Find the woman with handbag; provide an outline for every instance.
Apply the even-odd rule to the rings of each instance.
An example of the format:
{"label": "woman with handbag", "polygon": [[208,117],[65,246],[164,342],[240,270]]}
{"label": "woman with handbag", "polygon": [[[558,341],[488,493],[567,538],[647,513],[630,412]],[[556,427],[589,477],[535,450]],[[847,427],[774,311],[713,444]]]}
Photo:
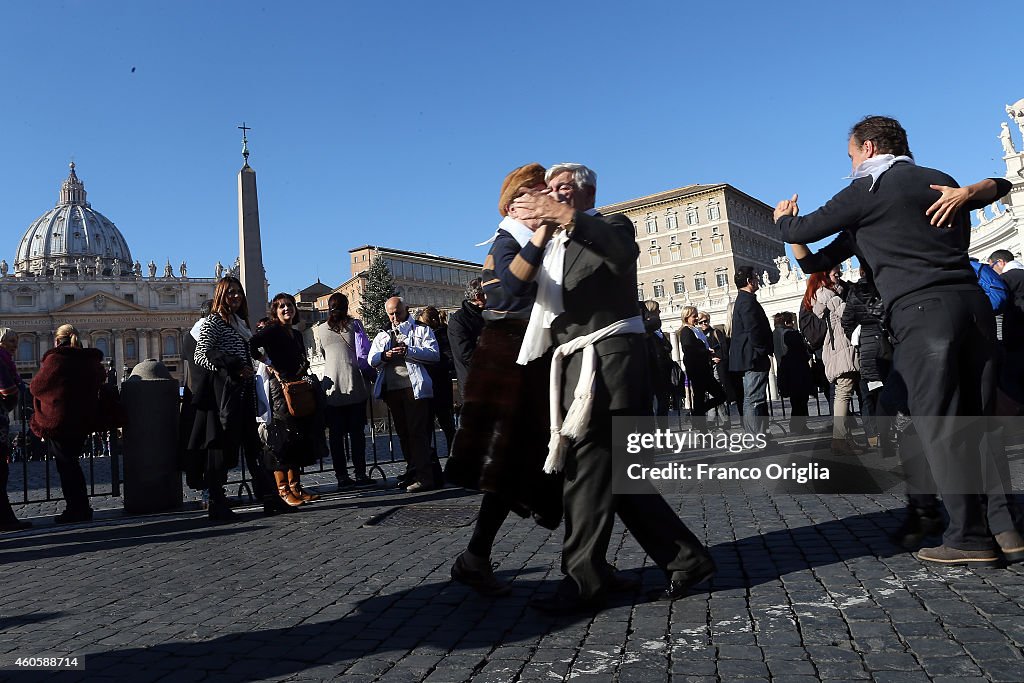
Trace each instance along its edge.
{"label": "woman with handbag", "polygon": [[33,398],[34,410],[30,425],[33,433],[46,440],[50,457],[55,461],[66,503],[66,510],[55,518],[57,523],[72,523],[92,520],[93,512],[89,503],[86,481],[79,461],[87,435],[95,429],[99,419],[99,390],[106,380],[106,372],[102,365],[102,352],[93,348],[83,348],[77,331],[70,323],[59,327],[55,333],[55,347],[44,354],[39,372],[32,379],[30,389]]}
{"label": "woman with handbag", "polygon": [[[325,362],[322,384],[326,397],[325,418],[329,434],[330,451],[339,489],[355,486],[371,485],[372,481],[367,475],[365,458],[366,442],[365,429],[367,422],[366,411],[369,394],[365,375],[375,372],[368,365],[370,342],[361,321],[349,315],[349,302],[344,294],[335,291],[328,299],[328,320],[313,328],[316,349],[323,355]],[[346,434],[349,439],[354,480],[349,477],[346,466],[344,442]]]}
{"label": "woman with handbag", "polygon": [[[697,324],[698,314],[697,308],[693,306],[685,306],[681,314],[685,326],[680,330],[679,338],[685,370],[690,382],[693,398],[693,408],[690,414],[698,419],[693,422],[701,428],[705,427],[707,412],[725,402],[727,398],[725,391],[715,378],[712,369],[713,358],[708,338]],[[709,402],[706,397],[708,393],[712,397]]]}
{"label": "woman with handbag", "polygon": [[845,306],[846,283],[840,278],[840,268],[837,266],[826,272],[813,273],[809,278],[802,305],[811,309],[814,315],[826,322],[826,332],[822,353],[827,379],[834,384],[832,453],[836,455],[858,455],[862,452],[850,438],[848,419],[849,403],[859,382],[859,361],[856,351],[843,331],[841,321]]}
{"label": "woman with handbag", "polygon": [[270,306],[270,322],[249,339],[249,348],[253,358],[262,358],[269,372],[271,419],[266,425],[266,466],[273,471],[280,498],[293,507],[316,500],[320,496],[303,491],[300,481],[301,467],[314,464],[318,448],[317,439],[318,408],[313,380],[308,374],[309,364],[303,336],[292,327],[299,317],[294,296],[280,292],[272,300]]}

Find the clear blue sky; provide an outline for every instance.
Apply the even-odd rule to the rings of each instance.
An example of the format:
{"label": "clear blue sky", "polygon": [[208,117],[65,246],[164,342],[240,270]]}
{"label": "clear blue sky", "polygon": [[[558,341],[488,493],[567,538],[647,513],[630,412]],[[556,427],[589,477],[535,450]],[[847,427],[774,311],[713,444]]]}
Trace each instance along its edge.
{"label": "clear blue sky", "polygon": [[919,163],[945,169],[963,182],[1004,172],[997,136],[1005,105],[1024,97],[1019,45],[1024,16],[1019,2],[764,3],[614,2],[503,3],[459,2],[133,2],[102,0],[5,2],[0,33],[0,197],[4,206],[2,255],[10,262],[26,226],[54,204],[72,155],[94,206],[117,224],[141,262],[188,261],[192,276],[212,276],[216,260],[229,264],[237,254],[236,174],[241,164],[239,123],[250,125],[250,162],[258,174],[264,258],[272,291],[296,291],[319,278],[334,286],[349,276],[347,249],[369,243],[481,261],[485,251],[472,245],[488,237],[497,223],[497,194],[505,172],[526,162],[583,161],[599,172],[598,202],[611,203],[692,183],[726,182],[770,204],[799,191],[802,211],[814,209],[847,183],[846,131],[864,113],[890,114],[903,121]]}

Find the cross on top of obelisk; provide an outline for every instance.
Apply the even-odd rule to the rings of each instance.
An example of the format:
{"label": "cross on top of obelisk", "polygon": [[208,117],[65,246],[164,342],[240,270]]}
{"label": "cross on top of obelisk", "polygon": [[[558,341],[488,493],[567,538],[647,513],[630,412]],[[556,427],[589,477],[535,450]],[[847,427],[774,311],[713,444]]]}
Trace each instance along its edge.
{"label": "cross on top of obelisk", "polygon": [[247,131],[253,129],[250,127],[246,127],[244,120],[242,125],[237,127],[239,129],[243,131],[242,149],[242,153],[244,160],[246,166],[248,166],[248,160],[249,152],[247,146]]}

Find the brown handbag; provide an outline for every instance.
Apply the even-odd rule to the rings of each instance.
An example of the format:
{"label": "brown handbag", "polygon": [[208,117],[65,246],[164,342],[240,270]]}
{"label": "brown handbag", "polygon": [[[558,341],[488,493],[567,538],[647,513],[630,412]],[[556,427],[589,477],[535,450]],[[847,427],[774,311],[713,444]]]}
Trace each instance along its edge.
{"label": "brown handbag", "polygon": [[275,369],[269,366],[268,367],[280,384],[289,414],[293,417],[301,418],[313,415],[316,410],[316,397],[314,387],[304,379],[288,382],[284,381]]}

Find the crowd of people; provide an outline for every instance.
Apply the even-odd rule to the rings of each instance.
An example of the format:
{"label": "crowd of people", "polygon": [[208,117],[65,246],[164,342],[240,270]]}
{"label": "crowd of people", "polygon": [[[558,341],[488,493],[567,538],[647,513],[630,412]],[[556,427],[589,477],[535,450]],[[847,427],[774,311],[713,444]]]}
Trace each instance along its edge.
{"label": "crowd of people", "polygon": [[[271,300],[269,316],[250,329],[244,291],[237,278],[223,277],[189,337],[182,422],[184,466],[190,486],[209,490],[209,517],[222,521],[234,518],[223,489],[227,471],[243,459],[267,514],[294,511],[318,498],[301,487],[301,469],[330,452],[340,488],[368,485],[365,451],[366,402],[372,398],[386,402],[408,467],[398,483],[412,494],[450,483],[484,492],[472,537],[451,568],[452,577],[489,596],[505,595],[511,587],[493,574],[490,552],[501,526],[512,511],[552,530],[563,524],[562,581],[555,596],[534,602],[542,612],[567,613],[598,607],[611,592],[635,590],[636,584],[606,560],[612,524],[617,516],[667,577],[659,599],[674,600],[716,572],[710,553],[652,487],[641,493],[613,493],[612,417],[666,415],[688,383],[695,429],[714,411],[731,427],[733,404],[746,432],[770,438],[767,390],[773,362],[779,393],[789,401],[790,434],[807,434],[808,399],[824,388],[832,404],[831,452],[852,457],[867,448],[898,449],[908,475],[909,507],[897,540],[909,547],[942,530],[942,505],[950,517],[941,545],[916,551],[923,562],[980,566],[1024,560],[1020,515],[1005,478],[979,476],[971,467],[1006,473],[1001,432],[986,417],[1024,406],[1024,267],[1003,249],[983,264],[968,259],[969,212],[1007,193],[1008,181],[991,178],[962,188],[947,174],[915,164],[903,129],[895,119],[867,116],[849,132],[853,182],[817,211],[801,217],[796,195],[777,204],[774,220],[809,279],[799,311],[777,314],[772,325],[757,298],[760,282],[750,265],[735,269],[736,297],[722,326],[711,326],[711,315],[689,305],[682,312],[677,363],[656,301],[635,301],[638,251],[633,223],[623,215],[596,212],[596,173],[581,164],[525,165],[511,171],[500,186],[498,223],[479,279],[470,283],[462,307],[446,319],[434,306],[412,315],[400,296],[384,305],[391,325],[371,338],[340,292],[330,295],[328,319],[313,329],[314,350],[326,359],[322,378],[312,376],[294,297],[281,293]],[[76,446],[99,421],[97,390],[104,380],[98,351],[81,348],[75,329],[63,326],[32,383],[34,431],[47,439],[68,504],[60,522],[90,518]],[[0,337],[0,401],[18,392],[8,333]],[[435,421],[441,426],[450,456],[443,472],[431,441]],[[853,396],[859,394],[865,437],[855,440],[848,411]],[[861,278],[845,283],[837,266],[854,255],[860,261]],[[453,409],[455,376],[461,391],[458,427]],[[837,238],[815,253],[805,246],[833,235]],[[969,438],[955,421],[977,417]],[[18,525],[8,504],[0,523]],[[84,411],[67,411],[68,404],[94,406]]]}

